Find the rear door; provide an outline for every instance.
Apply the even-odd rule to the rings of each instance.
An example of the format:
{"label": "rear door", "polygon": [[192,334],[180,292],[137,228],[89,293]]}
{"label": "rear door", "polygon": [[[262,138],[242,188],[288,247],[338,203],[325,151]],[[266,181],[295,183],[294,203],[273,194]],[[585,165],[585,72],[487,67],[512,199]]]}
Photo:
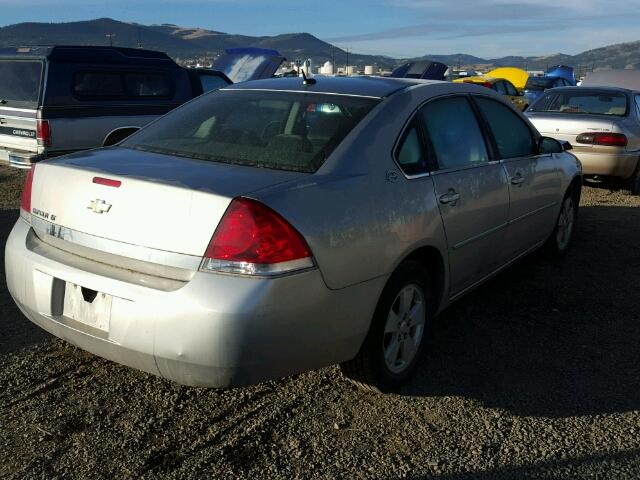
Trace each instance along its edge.
{"label": "rear door", "polygon": [[437,168],[432,175],[447,238],[451,279],[451,294],[455,295],[472,286],[499,266],[501,246],[503,242],[508,218],[509,194],[505,172],[499,162],[490,158],[486,142],[471,105],[466,96],[454,96],[429,102],[420,110],[420,116]]}
{"label": "rear door", "polygon": [[36,138],[36,119],[40,96],[44,63],[38,60],[1,59],[0,64],[0,161],[8,161],[8,151],[37,152],[38,146]]}
{"label": "rear door", "polygon": [[503,263],[511,260],[548,237],[551,232],[558,209],[560,186],[560,179],[556,159],[551,155],[538,155],[537,139],[529,127],[518,114],[498,101],[483,96],[474,96],[474,101],[478,106],[492,137],[494,148],[504,167],[509,183],[510,206],[507,233],[500,253]]}

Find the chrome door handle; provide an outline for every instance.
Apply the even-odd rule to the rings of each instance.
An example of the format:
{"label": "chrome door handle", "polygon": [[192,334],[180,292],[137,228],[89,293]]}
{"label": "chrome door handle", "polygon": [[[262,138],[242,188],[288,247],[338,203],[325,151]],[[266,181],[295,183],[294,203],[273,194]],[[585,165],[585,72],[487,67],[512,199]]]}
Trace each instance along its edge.
{"label": "chrome door handle", "polygon": [[512,177],[510,181],[512,185],[516,185],[518,186],[522,184],[525,180],[525,178],[519,173],[517,173],[516,176]]}
{"label": "chrome door handle", "polygon": [[445,204],[450,204],[455,205],[456,203],[460,198],[460,194],[455,191],[454,189],[450,189],[447,194],[442,194],[439,198],[440,203]]}

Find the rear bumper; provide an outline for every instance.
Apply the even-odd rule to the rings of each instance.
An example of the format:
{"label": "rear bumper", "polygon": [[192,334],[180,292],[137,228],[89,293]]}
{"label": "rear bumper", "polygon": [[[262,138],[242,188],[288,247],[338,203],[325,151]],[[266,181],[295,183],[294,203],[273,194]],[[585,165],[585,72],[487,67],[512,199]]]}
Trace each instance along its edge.
{"label": "rear bumper", "polygon": [[[8,289],[23,313],[33,322],[54,335],[97,355],[186,385],[216,387],[238,386],[285,376],[347,360],[355,356],[366,334],[375,304],[386,279],[379,279],[333,292],[327,288],[318,270],[272,279],[257,279],[226,275],[198,273],[180,289],[171,292],[160,291],[98,275],[52,260],[29,249],[26,238],[33,234],[28,224],[21,218],[14,227],[6,245],[5,259]],[[97,330],[53,311],[60,288],[68,282],[114,296],[107,331]]]}
{"label": "rear bumper", "polygon": [[43,155],[38,153],[15,150],[10,150],[2,149],[0,152],[0,164],[8,165],[14,167],[24,169],[30,169],[33,164],[43,159]]}
{"label": "rear bumper", "polygon": [[615,152],[598,150],[595,146],[593,149],[588,151],[575,148],[571,151],[582,163],[584,175],[597,175],[619,177],[625,179],[630,178],[636,170],[640,156],[640,151],[628,152]]}

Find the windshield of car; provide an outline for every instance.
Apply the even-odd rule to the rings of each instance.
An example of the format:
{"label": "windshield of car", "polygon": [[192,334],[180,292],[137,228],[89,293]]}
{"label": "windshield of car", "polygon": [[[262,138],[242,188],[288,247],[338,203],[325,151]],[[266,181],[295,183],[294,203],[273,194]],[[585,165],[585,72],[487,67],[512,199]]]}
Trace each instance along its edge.
{"label": "windshield of car", "polygon": [[554,82],[555,82],[556,78],[544,77],[529,77],[526,84],[525,89],[528,90],[542,91],[552,87]]}
{"label": "windshield of car", "polygon": [[36,107],[39,99],[41,80],[43,65],[41,61],[21,60],[0,60],[0,106],[25,107]]}
{"label": "windshield of car", "polygon": [[120,145],[130,148],[215,162],[311,173],[315,172],[345,137],[379,101],[374,99],[337,95],[327,95],[308,93],[228,90],[220,90],[206,95],[174,111],[130,137]]}
{"label": "windshield of car", "polygon": [[539,100],[529,107],[528,111],[537,112],[550,112],[580,114],[591,114],[615,116],[626,116],[628,109],[628,104],[626,95],[618,92],[586,91],[580,87],[574,89],[554,92],[552,91],[545,94]]}

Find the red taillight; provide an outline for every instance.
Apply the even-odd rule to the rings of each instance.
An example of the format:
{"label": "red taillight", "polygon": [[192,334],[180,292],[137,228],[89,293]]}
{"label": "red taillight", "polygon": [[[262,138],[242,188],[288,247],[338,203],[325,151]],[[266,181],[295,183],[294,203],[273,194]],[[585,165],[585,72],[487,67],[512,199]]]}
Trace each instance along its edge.
{"label": "red taillight", "polygon": [[93,183],[116,188],[120,187],[122,182],[118,180],[115,180],[102,177],[93,177]]}
{"label": "red taillight", "polygon": [[37,120],[36,131],[36,138],[39,145],[47,146],[50,145],[51,137],[51,131],[49,121],[45,120]]}
{"label": "red taillight", "polygon": [[485,82],[484,81],[483,86],[487,88],[492,88],[492,84],[489,82]]}
{"label": "red taillight", "polygon": [[31,213],[31,205],[32,187],[35,169],[35,165],[33,165],[28,173],[25,181],[21,199],[21,209],[27,213]]}
{"label": "red taillight", "polygon": [[605,146],[612,146],[623,147],[627,146],[628,140],[624,134],[603,132],[587,132],[579,135],[575,138],[577,143],[598,145]]}
{"label": "red taillight", "polygon": [[301,234],[276,212],[260,202],[245,198],[236,198],[231,203],[216,230],[204,255],[203,269],[245,274],[270,275],[278,274],[300,269],[313,267],[310,249]]}

